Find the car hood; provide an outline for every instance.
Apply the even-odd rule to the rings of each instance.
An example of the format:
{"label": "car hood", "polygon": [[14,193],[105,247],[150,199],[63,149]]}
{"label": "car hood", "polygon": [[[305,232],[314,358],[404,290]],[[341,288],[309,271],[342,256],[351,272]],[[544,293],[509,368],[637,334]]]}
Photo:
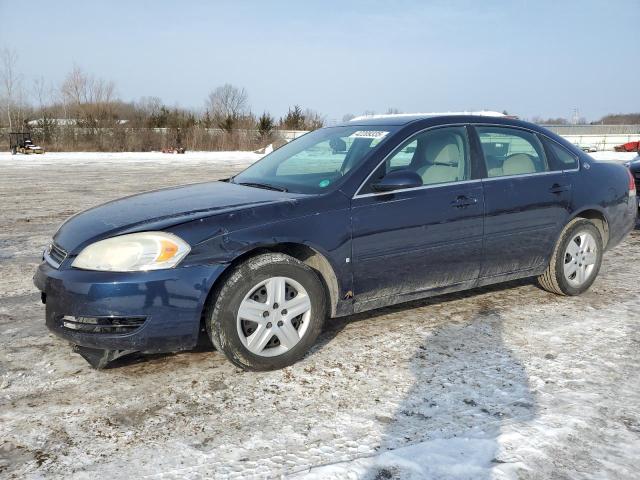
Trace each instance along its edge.
{"label": "car hood", "polygon": [[290,201],[299,195],[250,187],[217,181],[163,189],[144,193],[112,201],[77,214],[64,222],[55,235],[54,240],[57,245],[72,254],[92,242],[115,235],[141,231],[160,230],[186,222],[245,208]]}

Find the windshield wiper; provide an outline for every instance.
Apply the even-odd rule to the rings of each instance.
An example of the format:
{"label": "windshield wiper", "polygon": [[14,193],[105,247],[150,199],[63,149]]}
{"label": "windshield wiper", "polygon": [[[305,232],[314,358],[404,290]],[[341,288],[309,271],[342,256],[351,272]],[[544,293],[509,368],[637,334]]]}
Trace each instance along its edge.
{"label": "windshield wiper", "polygon": [[252,187],[265,189],[283,192],[287,192],[287,189],[283,187],[271,185],[271,184],[252,182],[239,182],[238,185],[240,185]]}

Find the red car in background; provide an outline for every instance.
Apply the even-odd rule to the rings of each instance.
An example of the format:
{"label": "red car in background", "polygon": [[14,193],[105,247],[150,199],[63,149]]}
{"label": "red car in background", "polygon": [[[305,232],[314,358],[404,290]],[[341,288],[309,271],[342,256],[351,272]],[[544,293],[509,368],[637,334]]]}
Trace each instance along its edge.
{"label": "red car in background", "polygon": [[614,147],[614,150],[618,152],[639,152],[640,154],[640,141],[631,141],[633,142],[628,142],[624,144],[620,145]]}

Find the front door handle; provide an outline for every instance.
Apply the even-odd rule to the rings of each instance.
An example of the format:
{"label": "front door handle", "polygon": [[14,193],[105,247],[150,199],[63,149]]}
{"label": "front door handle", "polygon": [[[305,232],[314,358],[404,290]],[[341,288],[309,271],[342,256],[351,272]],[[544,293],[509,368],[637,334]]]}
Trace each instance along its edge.
{"label": "front door handle", "polygon": [[571,186],[572,185],[563,185],[556,183],[554,183],[549,190],[550,193],[559,194],[570,190]]}
{"label": "front door handle", "polygon": [[477,203],[477,198],[473,197],[468,197],[464,195],[459,195],[455,200],[451,202],[451,206],[455,208],[465,208],[469,206],[473,205]]}

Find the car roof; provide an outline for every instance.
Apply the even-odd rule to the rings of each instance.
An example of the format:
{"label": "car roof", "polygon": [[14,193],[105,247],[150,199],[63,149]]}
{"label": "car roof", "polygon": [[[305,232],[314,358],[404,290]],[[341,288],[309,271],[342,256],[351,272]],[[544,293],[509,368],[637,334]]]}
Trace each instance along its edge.
{"label": "car roof", "polygon": [[392,114],[372,115],[365,115],[356,117],[341,125],[352,125],[379,125],[400,126],[417,121],[431,119],[433,120],[441,118],[451,120],[451,117],[464,117],[473,120],[479,117],[485,120],[487,117],[502,118],[513,118],[499,112],[491,111],[466,111],[462,112],[445,112],[423,113]]}

